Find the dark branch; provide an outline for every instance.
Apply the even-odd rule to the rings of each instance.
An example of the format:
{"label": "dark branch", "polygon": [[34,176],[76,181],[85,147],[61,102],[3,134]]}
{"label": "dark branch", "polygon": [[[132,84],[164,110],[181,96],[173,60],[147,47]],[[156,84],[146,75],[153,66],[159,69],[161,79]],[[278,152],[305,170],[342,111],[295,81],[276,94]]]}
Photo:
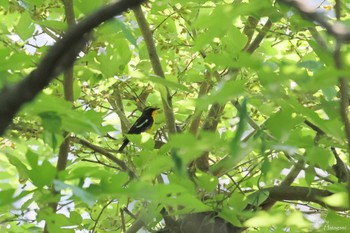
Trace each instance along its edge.
{"label": "dark branch", "polygon": [[87,17],[75,26],[71,27],[63,37],[53,46],[49,50],[38,66],[37,69],[32,72],[23,80],[15,86],[4,88],[0,94],[0,135],[4,134],[5,130],[11,122],[13,118],[22,106],[24,104],[33,100],[38,93],[48,85],[50,81],[72,65],[78,54],[83,48],[86,42],[89,38],[89,33],[103,22],[108,20],[115,16],[124,12],[130,8],[141,4],[144,0],[122,0],[103,7]]}
{"label": "dark branch", "polygon": [[268,191],[269,195],[268,199],[261,206],[268,205],[271,201],[273,202],[278,201],[293,200],[309,202],[313,202],[318,204],[326,208],[332,209],[338,211],[345,211],[350,209],[346,206],[342,207],[338,207],[328,206],[325,202],[321,200],[324,197],[328,197],[334,194],[326,190],[319,189],[307,187],[289,186],[278,186],[274,187],[266,188],[259,191]]}
{"label": "dark branch", "polygon": [[119,159],[105,149],[101,147],[95,145],[85,140],[77,138],[74,138],[75,141],[80,144],[102,155],[109,159],[119,166],[121,169],[122,170],[128,172],[130,178],[135,178],[136,176],[126,165],[123,161]]}

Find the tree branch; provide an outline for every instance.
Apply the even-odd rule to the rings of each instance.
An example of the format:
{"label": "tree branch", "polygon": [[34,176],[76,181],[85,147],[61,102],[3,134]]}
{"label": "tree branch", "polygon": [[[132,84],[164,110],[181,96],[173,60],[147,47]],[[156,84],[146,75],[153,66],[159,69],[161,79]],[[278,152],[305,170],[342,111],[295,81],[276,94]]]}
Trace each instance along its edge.
{"label": "tree branch", "polygon": [[[155,45],[153,38],[152,32],[146,19],[143,13],[140,5],[133,8],[133,10],[137,21],[144,39],[154,72],[158,76],[162,78],[166,78],[165,77]],[[166,96],[162,96],[162,103],[166,121],[169,133],[172,134],[176,133],[175,120],[174,114],[172,106],[172,100],[168,88],[166,88]]]}
{"label": "tree branch", "polygon": [[265,188],[258,191],[268,191],[269,195],[268,199],[262,204],[263,207],[271,202],[281,201],[288,200],[295,200],[309,202],[313,202],[318,204],[326,208],[338,211],[345,211],[350,209],[350,208],[345,206],[343,207],[335,207],[327,205],[321,198],[330,196],[334,194],[326,190],[319,189],[307,187],[293,186],[277,186],[275,187]]}
{"label": "tree branch", "polygon": [[[278,187],[291,187],[290,185],[292,184],[304,166],[304,160],[302,159],[300,159],[292,168],[284,179]],[[263,204],[263,209],[266,210],[270,209],[278,200],[272,200],[272,199],[268,202]]]}
{"label": "tree branch", "polygon": [[70,26],[76,25],[75,24],[75,16],[73,4],[73,0],[62,0],[63,4],[64,4],[65,14],[67,20],[67,24]]}
{"label": "tree branch", "polygon": [[75,141],[80,144],[102,155],[109,159],[118,165],[121,169],[122,170],[128,172],[130,178],[135,178],[136,176],[133,171],[130,170],[123,161],[119,159],[105,149],[101,147],[95,145],[85,140],[77,138],[74,138]]}
{"label": "tree branch", "polygon": [[137,219],[133,222],[133,223],[130,228],[129,227],[125,233],[136,233],[145,225],[143,221],[139,218]]}
{"label": "tree branch", "polygon": [[[63,171],[66,169],[70,147],[71,137],[69,132],[63,132],[64,139],[59,149],[58,158],[56,166],[57,172]],[[63,83],[65,100],[72,102],[74,101],[74,97],[73,84],[74,81],[73,76],[74,71],[72,66],[64,71],[64,78]],[[73,0],[63,0],[64,7],[65,11],[65,15],[67,19],[67,23],[70,28],[75,25],[75,19],[73,5]],[[59,201],[50,203],[51,209],[52,207],[53,212],[56,212]],[[54,187],[51,190],[51,192],[54,196],[60,193],[60,191],[56,191]],[[48,233],[48,222],[45,222],[44,233]]]}
{"label": "tree branch", "polygon": [[309,19],[310,21],[314,21],[327,30],[327,32],[335,37],[339,40],[343,42],[350,43],[350,31],[348,30],[347,29],[345,25],[339,22],[332,24],[327,21],[327,17],[323,14],[315,11],[315,9],[309,7],[307,3],[305,1],[299,0],[278,0],[281,2],[293,7],[297,9],[303,17]]}
{"label": "tree branch", "polygon": [[248,47],[253,37],[254,33],[255,30],[258,24],[259,20],[252,16],[249,16],[247,20],[247,22],[244,28],[243,32],[247,37],[248,40],[245,48],[243,49],[246,49],[247,45]]}
{"label": "tree branch", "polygon": [[99,213],[96,219],[97,220],[93,219],[95,222],[91,231],[93,233],[97,231],[95,231],[98,223],[102,215],[105,210],[114,200],[113,199],[109,201],[102,207],[102,208]]}
{"label": "tree branch", "polygon": [[113,87],[113,92],[109,98],[107,99],[108,101],[111,105],[118,116],[121,122],[121,128],[123,133],[125,133],[130,129],[131,125],[130,121],[128,119],[125,114],[121,96],[120,97],[120,92],[119,88],[117,84],[116,83]]}
{"label": "tree branch", "polygon": [[[194,135],[196,136],[198,131],[202,114],[203,111],[202,110],[198,110],[198,108],[196,108],[194,112],[189,131]],[[208,79],[211,77],[207,77],[207,79],[202,82],[200,86],[198,97],[199,98],[207,94],[209,89],[209,84]]]}
{"label": "tree branch", "polygon": [[[208,130],[215,131],[220,119],[222,113],[225,107],[225,104],[220,105],[216,103],[214,103],[211,107],[203,125],[203,130]],[[271,28],[272,24],[270,20],[268,20],[261,31],[255,38],[252,42],[248,41],[243,50],[245,50],[250,54],[251,54],[257,49],[269,30]],[[202,156],[196,160],[196,163],[197,167],[204,171],[208,171],[209,167],[209,163],[208,158],[209,152],[204,152]],[[234,73],[238,72],[238,70],[237,69],[233,69],[229,72]]]}
{"label": "tree branch", "polygon": [[108,20],[117,15],[122,13],[128,9],[137,5],[141,4],[144,0],[121,0],[109,5],[104,6],[84,19],[79,23],[67,31],[64,37],[55,43],[55,45],[51,47],[36,69],[30,73],[27,77],[16,85],[11,87],[4,88],[0,94],[0,135],[4,134],[5,130],[11,122],[13,118],[22,106],[24,104],[32,101],[39,92],[47,86],[52,79],[56,77],[62,72],[72,65],[75,60],[77,55],[83,48],[88,39],[88,35],[91,30],[99,25],[103,22]]}
{"label": "tree branch", "polygon": [[[214,103],[210,109],[203,126],[203,130],[206,131],[214,131],[217,129],[217,125],[219,124],[225,105],[220,105],[222,104]],[[205,151],[201,156],[201,157],[196,160],[196,166],[201,170],[207,172],[209,169],[209,161],[208,157],[209,155],[209,151]]]}
{"label": "tree branch", "polygon": [[[348,78],[346,77],[340,76],[339,78],[340,100],[340,113],[342,120],[344,124],[346,139],[347,137],[347,142],[349,157],[349,162],[350,160],[350,122],[348,117],[349,95]],[[334,52],[334,58],[335,64],[338,70],[342,70],[343,68],[343,63],[342,59],[341,52],[342,41],[338,38],[336,38],[336,44]],[[337,21],[339,22],[341,17],[341,4],[340,0],[336,0],[335,9]],[[350,177],[349,170],[347,169],[345,170],[346,174],[348,195],[348,202],[350,205]],[[338,163],[338,159],[337,161],[337,165]]]}
{"label": "tree branch", "polygon": [[267,33],[271,27],[272,26],[272,22],[268,19],[267,21],[260,32],[255,38],[249,45],[246,50],[249,54],[252,54],[260,45],[262,41],[265,37]]}

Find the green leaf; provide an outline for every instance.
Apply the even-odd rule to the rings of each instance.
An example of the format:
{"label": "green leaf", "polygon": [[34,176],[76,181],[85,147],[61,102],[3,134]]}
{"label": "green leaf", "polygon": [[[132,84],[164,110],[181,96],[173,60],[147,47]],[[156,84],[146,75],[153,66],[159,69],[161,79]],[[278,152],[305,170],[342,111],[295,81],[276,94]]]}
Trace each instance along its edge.
{"label": "green leaf", "polygon": [[209,95],[198,99],[197,104],[197,105],[200,109],[204,109],[211,104],[216,103],[222,104],[234,99],[235,97],[244,95],[245,91],[244,82],[246,81],[242,80],[231,80],[225,82],[219,83],[218,87]]}
{"label": "green leaf", "polygon": [[13,201],[13,197],[15,192],[15,189],[10,189],[6,190],[1,190],[0,193],[0,206],[6,205],[10,205]]}
{"label": "green leaf", "polygon": [[136,47],[138,46],[137,43],[136,39],[132,33],[129,27],[126,26],[124,22],[118,19],[115,20],[115,26],[116,24],[117,28],[121,29],[121,30],[123,33],[126,39],[132,44]]}
{"label": "green leaf", "polygon": [[41,208],[39,212],[37,217],[38,221],[45,220],[47,229],[48,229],[48,232],[67,233],[74,233],[74,229],[77,226],[73,227],[70,226],[74,225],[70,222],[70,219],[63,214],[61,214],[53,213],[51,209],[47,208]]}
{"label": "green leaf", "polygon": [[287,218],[285,221],[285,224],[288,226],[297,226],[299,228],[305,228],[310,227],[310,222],[306,220],[302,213],[295,211],[297,212],[292,212]]}
{"label": "green leaf", "polygon": [[31,3],[33,5],[40,6],[41,5],[43,0],[25,0],[26,3]]}
{"label": "green leaf", "polygon": [[335,207],[340,207],[345,208],[349,206],[348,199],[348,193],[344,192],[340,192],[338,193],[332,194],[332,195],[327,197],[321,198],[326,204]]}
{"label": "green leaf", "polygon": [[46,20],[42,21],[36,22],[40,25],[48,28],[54,31],[60,30],[58,31],[63,31],[67,29],[67,23],[61,21],[51,20]]}
{"label": "green leaf", "polygon": [[286,141],[289,137],[292,129],[297,125],[302,122],[303,122],[303,119],[294,114],[293,113],[290,109],[283,109],[278,112],[270,117],[266,122],[266,126],[269,130],[273,136],[281,140],[282,141]]}
{"label": "green leaf", "polygon": [[161,85],[170,89],[177,90],[185,91],[189,91],[189,89],[185,86],[176,82],[163,78],[157,76],[151,75],[147,77],[153,83]]}
{"label": "green leaf", "polygon": [[23,164],[22,161],[15,156],[8,154],[7,157],[10,163],[14,166],[15,166],[18,172],[19,177],[19,181],[21,182],[25,181],[28,177],[28,170],[26,166],[26,165]]}
{"label": "green leaf", "polygon": [[219,213],[219,216],[227,221],[233,225],[238,227],[242,227],[242,225],[235,211],[234,211],[230,208],[225,206]]}
{"label": "green leaf", "polygon": [[201,202],[198,198],[191,194],[187,193],[181,194],[181,193],[176,195],[170,196],[163,202],[165,205],[169,205],[175,208],[176,206],[180,206],[184,207],[183,209],[179,209],[175,211],[175,213],[180,214],[186,213],[201,212],[210,211],[211,209],[210,207]]}
{"label": "green leaf", "polygon": [[196,173],[196,182],[199,186],[200,187],[204,189],[205,191],[210,192],[214,191],[217,187],[218,183],[218,179],[216,176],[210,175],[206,173],[201,172],[197,172],[199,173]]}
{"label": "green leaf", "polygon": [[69,174],[68,174],[63,178],[66,180],[72,180],[76,179],[89,177],[98,178],[108,177],[111,175],[109,171],[104,169],[101,167],[93,166],[82,163],[78,163],[73,167],[71,168]]}
{"label": "green leaf", "polygon": [[228,200],[228,204],[229,208],[234,210],[235,212],[236,213],[240,213],[238,212],[244,211],[248,203],[248,199],[242,193],[238,192],[234,192],[229,198]]}
{"label": "green leaf", "polygon": [[30,15],[29,12],[24,12],[21,16],[19,21],[17,25],[15,26],[16,32],[21,38],[21,39],[25,41],[33,35],[35,28]]}
{"label": "green leaf", "polygon": [[94,11],[103,5],[103,4],[102,0],[99,0],[91,1],[87,4],[88,3],[84,0],[75,0],[74,2],[74,6],[79,10],[77,11],[86,15]]}
{"label": "green leaf", "polygon": [[[215,37],[222,37],[227,31],[231,27],[231,23],[233,19],[237,15],[232,14],[233,9],[233,5],[226,5],[224,6],[218,6],[214,8],[211,12],[209,12],[211,20],[208,20],[208,14],[199,14],[199,17],[193,25],[193,27],[198,28],[206,28],[207,30],[203,33],[197,36],[195,43],[195,48],[198,50],[203,48],[206,44],[210,44]],[[221,22],[227,22],[224,24]]]}
{"label": "green leaf", "polygon": [[124,39],[116,39],[113,46],[111,45],[110,45],[105,48],[105,53],[100,54],[97,58],[100,63],[100,67],[103,74],[107,77],[113,77],[113,76],[122,74],[127,68],[127,65],[131,58],[131,52],[129,43]]}
{"label": "green leaf", "polygon": [[91,218],[93,219],[97,219],[99,216],[103,207],[100,203],[95,203],[95,205],[91,208],[90,213]]}
{"label": "green leaf", "polygon": [[334,157],[330,151],[330,150],[319,147],[314,146],[308,149],[306,155],[307,155],[307,159],[310,163],[311,164],[317,165],[322,169],[326,169],[330,167],[330,165],[334,164],[335,162],[335,161]]}
{"label": "green leaf", "polygon": [[244,222],[244,226],[249,227],[266,227],[275,226],[283,223],[285,219],[285,215],[281,212],[278,212],[274,214],[270,214],[264,211],[259,211],[255,216],[251,218]]}
{"label": "green leaf", "polygon": [[77,212],[75,211],[71,211],[70,213],[69,222],[73,225],[77,225],[77,226],[81,225],[82,221],[83,220],[81,215]]}
{"label": "green leaf", "polygon": [[315,178],[316,174],[315,175],[315,170],[314,170],[315,168],[311,166],[310,166],[306,168],[305,171],[305,178],[306,182],[310,187],[313,182]]}
{"label": "green leaf", "polygon": [[324,224],[319,228],[323,230],[323,232],[327,232],[336,233],[336,232],[341,233],[346,233],[350,227],[350,224],[347,217],[341,215],[333,211],[328,211]]}
{"label": "green leaf", "polygon": [[41,165],[38,165],[32,166],[32,169],[28,171],[28,175],[31,180],[35,186],[36,186],[40,189],[47,185],[47,186],[51,185],[56,175],[56,169],[51,163],[46,160],[45,159]]}
{"label": "green leaf", "polygon": [[175,171],[174,174],[168,174],[168,178],[170,183],[174,185],[178,185],[185,189],[187,193],[188,192],[194,194],[195,192],[195,185],[188,177],[186,170],[185,171],[181,171],[181,173]]}
{"label": "green leaf", "polygon": [[334,99],[337,95],[337,91],[335,87],[334,86],[330,86],[330,87],[323,88],[322,91],[323,93],[326,98],[326,100],[330,101]]}
{"label": "green leaf", "polygon": [[8,7],[10,3],[8,0],[0,0],[0,2],[1,6],[6,7]]}
{"label": "green leaf", "polygon": [[[21,69],[25,66],[26,68],[31,67],[33,66],[32,62],[31,57],[26,54],[20,53],[13,53],[6,49],[0,49],[0,54],[3,58],[3,59],[0,66],[0,71],[6,71],[6,73],[9,69],[13,70],[17,70],[16,71]],[[13,73],[11,77],[13,78]]]}
{"label": "green leaf", "polygon": [[27,171],[28,176],[31,180],[35,186],[36,186],[40,189],[44,187],[46,185],[51,185],[54,178],[55,178],[56,174],[56,169],[51,163],[46,160],[44,160],[39,166],[39,158],[38,154],[31,150],[28,150],[26,154],[27,161],[28,161],[31,168],[31,169]]}
{"label": "green leaf", "polygon": [[143,171],[142,175],[144,179],[148,179],[148,177],[151,181],[153,179],[162,173],[169,170],[173,167],[173,164],[170,157],[160,156],[159,155],[154,158],[151,159],[149,155],[150,153],[146,151],[143,154],[141,151],[140,156],[148,157],[149,158],[144,164]]}
{"label": "green leaf", "polygon": [[269,196],[269,192],[265,190],[261,190],[254,192],[255,193],[249,195],[248,198],[249,203],[255,206],[260,206]]}
{"label": "green leaf", "polygon": [[119,192],[127,182],[129,178],[127,173],[119,173],[117,174],[112,174],[108,176],[103,177],[100,184],[102,189],[102,193],[108,193],[115,194]]}
{"label": "green leaf", "polygon": [[343,183],[333,183],[335,184],[331,184],[327,186],[326,185],[326,190],[327,190],[334,193],[339,192],[346,192],[347,190],[346,185]]}
{"label": "green leaf", "polygon": [[39,157],[38,154],[37,154],[33,151],[32,150],[28,150],[26,154],[27,161],[28,161],[30,166],[34,169],[37,168],[38,164]]}
{"label": "green leaf", "polygon": [[256,144],[256,142],[252,140],[247,141],[249,142],[245,142],[244,147],[237,147],[237,150],[233,151],[231,151],[230,156],[227,156],[221,160],[210,167],[210,171],[216,176],[220,176],[232,170],[235,166],[239,162],[245,158],[248,154],[252,152],[253,149]]}
{"label": "green leaf", "polygon": [[287,101],[283,100],[281,104],[292,108],[292,110],[303,115],[305,118],[318,127],[323,131],[329,136],[333,136],[335,138],[339,141],[343,141],[344,136],[344,132],[342,129],[342,123],[337,119],[324,120],[314,111],[313,110],[302,105],[295,99],[292,99],[292,98]]}
{"label": "green leaf", "polygon": [[239,119],[240,119],[238,124],[236,133],[230,144],[231,155],[233,155],[239,148],[241,143],[241,139],[243,134],[245,130],[247,118],[248,117],[247,110],[247,101],[248,100],[244,99],[239,110]]}
{"label": "green leaf", "polygon": [[58,180],[54,180],[53,182],[56,190],[59,191],[66,189],[70,189],[73,193],[74,195],[78,197],[83,201],[89,206],[92,207],[97,199],[97,197],[81,188],[76,186],[70,185]]}
{"label": "green leaf", "polygon": [[56,112],[48,111],[47,112],[43,112],[39,113],[40,118],[41,116],[42,124],[45,130],[51,133],[60,133],[62,122],[61,118]]}
{"label": "green leaf", "polygon": [[322,62],[328,66],[332,66],[333,64],[333,57],[330,51],[327,50],[316,42],[317,41],[311,40],[308,41],[308,42],[310,46],[311,46],[313,50],[318,56],[321,60]]}
{"label": "green leaf", "polygon": [[103,134],[109,131],[113,131],[113,128],[109,126],[101,126],[104,118],[104,113],[97,112],[92,110],[88,111],[77,110],[73,110],[72,103],[64,100],[64,99],[53,96],[42,94],[32,103],[22,110],[32,115],[40,115],[44,117],[46,126],[52,131],[57,131],[58,129],[57,123],[61,120],[62,129],[79,134],[87,134],[93,132],[99,134]]}
{"label": "green leaf", "polygon": [[172,136],[170,142],[168,143],[174,147],[172,148],[179,148],[176,150],[176,154],[180,159],[181,160],[183,165],[185,165],[197,158],[205,151],[211,148],[211,146],[215,145],[215,137],[212,137],[212,142],[208,136],[204,136],[201,140],[198,140],[193,134],[187,133],[183,133],[181,134],[177,134]]}
{"label": "green leaf", "polygon": [[80,134],[87,134],[93,132],[97,134],[102,135],[107,132],[109,131],[113,131],[114,130],[111,126],[106,127],[102,126],[103,118],[104,113],[100,113],[92,110],[90,111],[82,111],[74,110],[76,111],[71,110],[73,111],[65,111],[69,113],[67,113],[63,115],[61,115],[63,121],[62,122],[62,127],[66,130],[72,132],[74,132]]}
{"label": "green leaf", "polygon": [[139,134],[128,134],[127,137],[130,141],[131,142],[139,147],[143,145],[142,144],[149,141],[150,139],[151,141],[152,135],[147,133],[146,133],[143,133]]}
{"label": "green leaf", "polygon": [[314,72],[319,70],[323,65],[323,64],[318,61],[308,60],[304,60],[300,62],[296,65],[299,67],[301,67],[306,68]]}

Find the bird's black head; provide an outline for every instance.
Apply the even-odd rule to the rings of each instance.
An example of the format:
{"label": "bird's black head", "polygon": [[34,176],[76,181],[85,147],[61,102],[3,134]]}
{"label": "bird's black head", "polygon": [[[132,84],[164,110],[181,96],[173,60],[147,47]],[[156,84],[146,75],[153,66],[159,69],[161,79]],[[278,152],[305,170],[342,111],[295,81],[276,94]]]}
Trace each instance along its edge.
{"label": "bird's black head", "polygon": [[155,111],[159,110],[160,108],[149,106],[148,106],[144,108],[143,112],[145,113],[146,112],[153,113]]}

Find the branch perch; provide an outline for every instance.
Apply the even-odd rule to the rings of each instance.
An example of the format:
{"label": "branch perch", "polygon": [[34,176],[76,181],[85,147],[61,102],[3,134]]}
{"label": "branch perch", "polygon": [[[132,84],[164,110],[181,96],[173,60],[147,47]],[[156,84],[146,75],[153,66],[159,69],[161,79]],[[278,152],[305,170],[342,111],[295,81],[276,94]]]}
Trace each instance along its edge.
{"label": "branch perch", "polygon": [[85,140],[77,138],[74,138],[76,142],[98,153],[104,156],[115,163],[116,164],[124,171],[128,172],[130,178],[135,178],[136,176],[126,165],[123,161],[119,159],[105,149],[101,147],[95,145]]}

